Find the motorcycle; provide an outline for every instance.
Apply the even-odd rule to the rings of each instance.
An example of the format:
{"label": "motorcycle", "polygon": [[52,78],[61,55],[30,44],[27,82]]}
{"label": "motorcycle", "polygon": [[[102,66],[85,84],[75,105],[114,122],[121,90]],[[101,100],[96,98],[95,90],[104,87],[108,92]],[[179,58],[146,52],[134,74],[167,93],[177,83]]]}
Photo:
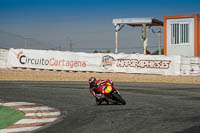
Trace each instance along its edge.
{"label": "motorcycle", "polygon": [[98,87],[98,91],[100,92],[100,96],[96,98],[98,99],[96,100],[98,100],[100,104],[104,101],[108,104],[111,103],[116,104],[120,104],[125,105],[126,103],[126,102],[121,96],[118,90],[114,87],[112,83],[106,81],[103,85],[100,86],[102,87]]}

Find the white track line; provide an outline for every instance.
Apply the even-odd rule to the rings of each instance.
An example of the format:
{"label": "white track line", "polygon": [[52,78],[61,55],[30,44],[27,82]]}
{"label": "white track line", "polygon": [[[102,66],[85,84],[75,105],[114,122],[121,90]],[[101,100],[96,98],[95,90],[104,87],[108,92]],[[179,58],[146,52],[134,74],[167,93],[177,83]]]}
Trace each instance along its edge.
{"label": "white track line", "polygon": [[0,105],[9,106],[13,106],[26,105],[35,105],[35,103],[31,103],[23,102],[9,102],[5,103],[0,103]]}
{"label": "white track line", "polygon": [[6,133],[19,132],[30,132],[30,131],[38,129],[42,127],[43,126],[35,126],[31,127],[18,128],[6,129],[0,130],[0,133]]}
{"label": "white track line", "polygon": [[50,112],[48,113],[26,113],[25,116],[43,116],[56,115],[60,115],[60,112]]}
{"label": "white track line", "polygon": [[40,106],[42,107],[38,107],[26,108],[18,108],[18,110],[23,111],[36,110],[51,110],[55,109],[47,106]]}
{"label": "white track line", "polygon": [[58,118],[45,118],[43,119],[23,119],[15,123],[16,124],[27,124],[41,122],[52,122],[56,120]]}

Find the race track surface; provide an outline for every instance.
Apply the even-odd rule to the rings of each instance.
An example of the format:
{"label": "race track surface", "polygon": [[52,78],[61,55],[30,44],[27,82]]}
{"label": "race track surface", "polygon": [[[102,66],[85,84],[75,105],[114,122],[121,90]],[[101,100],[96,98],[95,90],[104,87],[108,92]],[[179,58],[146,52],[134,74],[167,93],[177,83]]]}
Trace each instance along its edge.
{"label": "race track surface", "polygon": [[116,88],[118,88],[128,105],[95,105],[94,99],[89,92],[87,82],[32,82],[0,81],[0,99],[4,99],[10,101],[20,101],[31,102],[46,105],[58,109],[63,112],[65,117],[64,120],[38,132],[43,133],[116,133],[187,133],[200,133],[200,85],[177,84],[145,83],[115,83]]}

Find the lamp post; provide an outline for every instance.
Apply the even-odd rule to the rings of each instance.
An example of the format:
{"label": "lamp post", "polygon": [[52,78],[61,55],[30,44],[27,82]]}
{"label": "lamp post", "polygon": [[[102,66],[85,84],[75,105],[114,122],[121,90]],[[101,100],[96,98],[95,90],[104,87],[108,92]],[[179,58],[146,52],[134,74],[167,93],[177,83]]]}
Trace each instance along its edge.
{"label": "lamp post", "polygon": [[73,50],[73,46],[74,44],[71,38],[72,37],[67,36],[66,38],[66,42],[67,46],[69,49],[69,51],[72,51]]}
{"label": "lamp post", "polygon": [[161,55],[161,34],[162,32],[160,27],[158,31],[156,31],[152,29],[152,33],[155,33],[156,35],[156,32],[159,36],[159,41],[158,45],[159,55]]}
{"label": "lamp post", "polygon": [[27,43],[27,39],[25,37],[25,41],[24,39],[25,42],[24,47],[26,50]]}
{"label": "lamp post", "polygon": [[27,46],[27,41],[28,39],[32,39],[33,38],[24,37],[24,47],[26,50]]}

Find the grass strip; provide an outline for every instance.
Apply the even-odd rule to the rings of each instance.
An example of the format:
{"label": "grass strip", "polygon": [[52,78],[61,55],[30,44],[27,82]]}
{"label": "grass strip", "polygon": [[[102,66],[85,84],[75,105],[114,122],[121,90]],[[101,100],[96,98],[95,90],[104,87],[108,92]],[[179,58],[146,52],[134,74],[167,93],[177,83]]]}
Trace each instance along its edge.
{"label": "grass strip", "polygon": [[10,108],[6,106],[1,106],[0,104],[0,129],[3,129],[12,125],[19,120],[23,118],[24,118],[24,113],[18,110]]}

